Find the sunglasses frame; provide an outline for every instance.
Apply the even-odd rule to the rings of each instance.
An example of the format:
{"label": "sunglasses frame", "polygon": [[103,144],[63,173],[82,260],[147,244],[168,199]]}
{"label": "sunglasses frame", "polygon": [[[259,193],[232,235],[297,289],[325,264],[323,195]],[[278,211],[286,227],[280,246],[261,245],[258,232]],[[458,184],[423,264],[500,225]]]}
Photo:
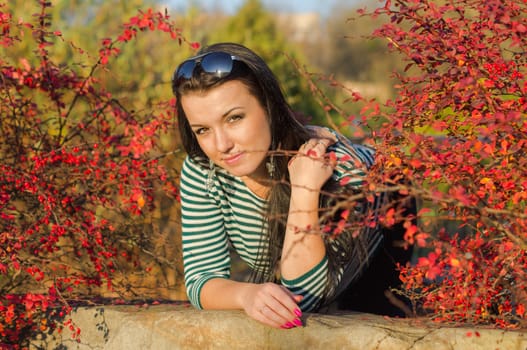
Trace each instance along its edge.
{"label": "sunglasses frame", "polygon": [[[173,80],[175,83],[192,78],[195,69],[199,66],[205,73],[214,75],[218,78],[224,78],[232,72],[234,61],[239,60],[237,56],[221,51],[214,51],[201,54],[190,58],[182,62],[178,67],[174,73]],[[222,59],[222,62],[217,60]]]}

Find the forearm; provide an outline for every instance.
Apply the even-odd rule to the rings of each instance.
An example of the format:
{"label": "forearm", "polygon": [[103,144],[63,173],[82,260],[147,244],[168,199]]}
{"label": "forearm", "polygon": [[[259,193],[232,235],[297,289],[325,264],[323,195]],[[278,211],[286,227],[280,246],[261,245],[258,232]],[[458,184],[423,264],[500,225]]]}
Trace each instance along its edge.
{"label": "forearm", "polygon": [[250,289],[255,287],[252,283],[241,282],[223,278],[213,278],[205,283],[201,289],[200,298],[200,302],[203,309],[243,309],[244,307],[245,295],[248,295]]}
{"label": "forearm", "polygon": [[303,325],[299,317],[302,313],[297,303],[302,300],[302,296],[293,294],[286,288],[278,284],[272,283],[257,284],[253,283],[240,282],[222,278],[215,278],[206,282],[201,289],[201,300],[202,308],[207,309],[242,309],[251,317],[265,324],[278,328],[289,328]]}
{"label": "forearm", "polygon": [[289,280],[297,278],[309,271],[315,266],[320,263],[325,255],[325,248],[323,238],[318,232],[318,225],[319,215],[318,211],[319,191],[293,187],[291,195],[289,212],[284,241],[282,253],[281,266],[281,273],[282,277]]}

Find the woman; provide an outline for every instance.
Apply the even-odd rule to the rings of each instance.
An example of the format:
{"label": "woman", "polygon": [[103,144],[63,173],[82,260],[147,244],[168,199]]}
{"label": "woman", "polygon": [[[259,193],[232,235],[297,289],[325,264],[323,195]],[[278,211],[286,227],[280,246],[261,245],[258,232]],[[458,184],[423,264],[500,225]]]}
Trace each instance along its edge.
{"label": "woman", "polygon": [[[178,122],[183,145],[188,154],[181,172],[182,233],[185,282],[189,299],[194,306],[205,309],[243,309],[252,318],[273,327],[289,328],[301,325],[302,311],[316,311],[326,306],[352,281],[360,275],[370,255],[375,251],[382,239],[373,225],[367,225],[358,236],[350,230],[336,237],[321,232],[333,233],[332,220],[342,219],[327,209],[339,200],[336,194],[340,184],[346,182],[346,188],[360,194],[364,176],[373,162],[373,150],[364,146],[350,144],[329,129],[305,127],[296,120],[280,89],[279,83],[264,61],[252,51],[238,44],[221,43],[204,48],[200,54],[181,63],[174,73],[172,87],[177,99]],[[250,283],[230,280],[230,245],[252,269]],[[352,216],[372,211],[367,202],[363,200],[354,206]]]}

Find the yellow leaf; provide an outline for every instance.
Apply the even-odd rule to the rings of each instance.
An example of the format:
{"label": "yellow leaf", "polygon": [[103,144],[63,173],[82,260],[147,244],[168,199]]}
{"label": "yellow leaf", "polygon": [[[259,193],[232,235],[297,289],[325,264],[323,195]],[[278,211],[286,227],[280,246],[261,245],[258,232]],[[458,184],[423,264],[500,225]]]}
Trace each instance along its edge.
{"label": "yellow leaf", "polygon": [[402,163],[401,159],[393,155],[391,155],[392,160],[393,162],[396,166],[400,166]]}
{"label": "yellow leaf", "polygon": [[488,183],[492,181],[490,178],[486,177],[485,177],[481,179],[480,182],[481,184],[485,184]]}
{"label": "yellow leaf", "polygon": [[145,200],[143,196],[142,195],[137,198],[137,203],[140,209],[141,208],[145,205]]}

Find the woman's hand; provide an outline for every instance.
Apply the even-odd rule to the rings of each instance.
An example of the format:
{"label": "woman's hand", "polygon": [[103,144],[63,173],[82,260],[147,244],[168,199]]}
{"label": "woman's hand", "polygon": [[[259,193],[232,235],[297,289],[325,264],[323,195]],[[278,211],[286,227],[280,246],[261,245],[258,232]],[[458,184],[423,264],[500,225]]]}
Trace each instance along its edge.
{"label": "woman's hand", "polygon": [[297,155],[291,158],[288,166],[291,184],[292,188],[304,188],[310,190],[319,191],[332,174],[335,165],[326,155],[327,147],[335,141],[328,138],[312,138],[301,146],[298,151]]}
{"label": "woman's hand", "polygon": [[290,328],[303,325],[300,319],[302,314],[297,304],[302,300],[302,296],[293,294],[289,290],[282,286],[274,283],[265,283],[263,284],[253,284],[247,289],[242,301],[243,308],[250,317],[260,322],[275,328]]}

